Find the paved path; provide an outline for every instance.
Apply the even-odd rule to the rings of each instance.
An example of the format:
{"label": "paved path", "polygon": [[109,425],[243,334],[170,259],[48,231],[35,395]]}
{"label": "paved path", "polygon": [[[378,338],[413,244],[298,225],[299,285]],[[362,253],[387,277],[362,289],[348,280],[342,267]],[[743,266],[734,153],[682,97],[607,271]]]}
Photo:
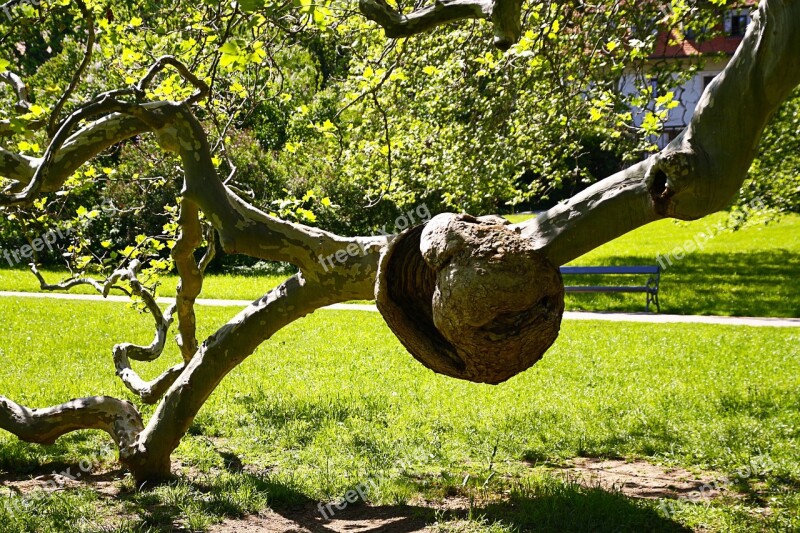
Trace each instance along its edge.
{"label": "paved path", "polygon": [[[748,317],[705,316],[693,315],[673,315],[646,313],[576,312],[566,311],[563,317],[568,320],[586,320],[620,322],[665,323],[685,323],[765,327],[800,327],[800,318],[770,318]],[[96,295],[53,293],[35,293],[0,291],[0,297],[31,298],[64,300],[126,302],[130,301],[127,297],[113,295],[106,298]],[[243,300],[198,299],[197,304],[203,306],[226,307],[247,307],[252,301]],[[374,304],[335,304],[324,308],[332,310],[343,310],[373,312],[378,312]],[[158,302],[164,304],[174,303],[174,298],[158,298]]]}

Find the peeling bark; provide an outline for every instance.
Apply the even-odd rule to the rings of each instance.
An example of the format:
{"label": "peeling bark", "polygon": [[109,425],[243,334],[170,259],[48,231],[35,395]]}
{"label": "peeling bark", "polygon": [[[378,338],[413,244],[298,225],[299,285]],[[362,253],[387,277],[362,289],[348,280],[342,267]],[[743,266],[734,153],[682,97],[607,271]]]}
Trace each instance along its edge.
{"label": "peeling bark", "polygon": [[194,304],[202,289],[203,281],[203,275],[200,267],[196,262],[193,254],[202,241],[202,230],[199,218],[199,208],[194,202],[184,199],[181,203],[180,216],[178,221],[181,230],[175,245],[172,250],[172,254],[180,279],[177,289],[176,302],[178,316],[179,332],[177,341],[185,362],[190,361],[198,348],[198,342],[196,336],[196,318],[194,310]]}
{"label": "peeling bark", "polygon": [[129,402],[109,397],[99,396],[78,399],[56,406],[45,409],[30,409],[20,405],[0,395],[0,428],[8,431],[24,441],[41,444],[52,444],[61,436],[72,431],[88,429],[102,430],[109,434],[119,447],[121,459],[127,454],[137,435],[141,432],[143,425],[139,411]]}

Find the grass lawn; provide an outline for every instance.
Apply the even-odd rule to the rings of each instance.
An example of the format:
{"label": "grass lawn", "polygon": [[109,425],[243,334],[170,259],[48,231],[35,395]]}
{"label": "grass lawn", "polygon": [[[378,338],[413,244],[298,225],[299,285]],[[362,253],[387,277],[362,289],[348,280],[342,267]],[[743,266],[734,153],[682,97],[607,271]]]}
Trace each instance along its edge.
{"label": "grass lawn", "polygon": [[[253,514],[269,507],[285,515],[339,498],[361,483],[375,484],[366,496],[370,505],[427,523],[433,531],[787,531],[800,529],[800,330],[794,329],[586,322],[566,322],[554,348],[532,369],[499,386],[474,385],[435,375],[410,358],[375,313],[320,311],[285,328],[227,378],[205,406],[175,456],[184,474],[178,483],[140,494],[115,466],[113,453],[105,452],[93,474],[94,485],[78,483],[44,497],[0,497],[0,531],[116,531],[205,530],[224,518]],[[28,405],[39,407],[94,393],[129,397],[115,377],[109,349],[118,341],[150,342],[150,320],[117,303],[51,301],[5,298],[0,306],[0,393]],[[636,458],[737,480],[723,498],[709,503],[680,502],[667,514],[656,500],[642,500],[581,485],[559,474],[559,467],[574,457]],[[0,486],[72,467],[99,451],[106,440],[98,433],[71,434],[50,448],[21,443],[6,433],[0,433]],[[237,311],[230,308],[201,308],[200,324],[205,335]],[[149,378],[180,358],[175,347],[145,370]],[[744,478],[735,473],[754,459],[772,466]],[[434,503],[454,500],[463,502],[467,511],[435,510]],[[313,531],[329,531],[316,522]],[[103,481],[108,491],[94,490]]]}
{"label": "grass lawn", "polygon": [[[800,317],[800,284],[797,273],[800,269],[800,215],[786,216],[777,223],[753,225],[736,232],[726,231],[706,240],[700,235],[715,232],[714,226],[727,220],[727,214],[718,214],[687,224],[666,219],[638,229],[581,257],[572,263],[576,265],[656,265],[660,255],[666,270],[662,273],[660,297],[663,313],[743,316]],[[209,275],[206,280],[202,298],[255,299],[284,279],[277,276]],[[644,294],[568,294],[567,309],[576,310],[640,312],[644,310]],[[0,269],[0,290],[38,291],[38,281],[26,270]],[[643,276],[617,279],[607,276],[597,279],[591,277],[571,276],[564,281],[568,284],[614,283],[641,284],[646,281]],[[704,243],[704,249],[687,254],[680,260],[666,256],[695,237]],[[169,275],[164,279],[159,291],[160,296],[172,296],[178,279]],[[44,273],[51,283],[66,277],[64,271]],[[509,217],[516,222],[523,219],[522,214]],[[92,293],[91,289],[85,288],[74,291]]]}
{"label": "grass lawn", "polygon": [[[800,215],[791,215],[769,224],[755,224],[738,231],[716,232],[715,226],[726,222],[728,215],[723,213],[692,222],[662,220],[633,231],[573,261],[570,265],[654,265],[663,263],[659,297],[663,313],[713,315],[783,317],[800,317]],[[644,311],[644,294],[567,294],[567,309],[602,311]],[[572,276],[565,279],[566,284],[611,284],[614,277],[604,276],[600,278]],[[688,253],[679,261],[671,254],[678,247],[686,248],[687,241],[702,242],[704,249]],[[643,277],[617,277],[623,284],[640,283],[646,281]],[[716,235],[706,241],[704,235]]]}

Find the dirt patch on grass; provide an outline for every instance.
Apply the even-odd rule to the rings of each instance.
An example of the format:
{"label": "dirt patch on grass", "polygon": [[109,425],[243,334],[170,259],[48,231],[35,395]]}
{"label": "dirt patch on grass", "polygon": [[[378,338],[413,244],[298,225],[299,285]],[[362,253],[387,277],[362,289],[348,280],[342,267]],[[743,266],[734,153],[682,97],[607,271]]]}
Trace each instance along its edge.
{"label": "dirt patch on grass", "polygon": [[[427,501],[419,498],[415,499],[406,506],[390,506],[374,507],[362,505],[350,506],[332,516],[330,520],[324,520],[317,507],[311,505],[292,511],[268,512],[238,520],[228,520],[210,530],[214,533],[253,533],[261,531],[272,533],[343,533],[378,532],[397,533],[430,532],[435,530],[433,515],[435,511],[443,511],[452,518],[460,517],[469,507],[469,500],[461,496],[452,496],[439,501]],[[699,476],[682,468],[665,468],[642,461],[632,461],[586,458],[576,458],[561,468],[549,468],[548,472],[585,486],[621,494],[633,498],[683,498],[696,497],[700,493],[708,500],[720,497],[722,493],[711,485],[714,479],[711,475]]]}
{"label": "dirt patch on grass", "polygon": [[56,472],[42,474],[32,473],[26,478],[10,475],[0,476],[0,495],[16,496],[28,496],[39,491],[47,493],[78,488],[89,488],[102,495],[116,498],[120,493],[120,480],[124,474],[121,470],[111,470],[88,473],[79,471],[75,472],[74,469],[63,469]]}
{"label": "dirt patch on grass", "polygon": [[721,492],[713,486],[714,478],[710,476],[699,476],[680,468],[665,468],[639,460],[635,461],[589,458],[578,458],[571,460],[560,472],[568,478],[588,487],[599,487],[607,491],[618,491],[627,496],[637,498],[687,498],[701,494],[706,501],[721,497]]}
{"label": "dirt patch on grass", "polygon": [[279,533],[363,533],[370,532],[407,533],[431,531],[426,527],[427,521],[414,508],[402,507],[375,507],[361,505],[347,507],[326,521],[316,509],[308,508],[297,511],[263,513],[258,516],[251,516],[238,520],[228,520],[210,530],[214,533],[254,533],[258,532]]}

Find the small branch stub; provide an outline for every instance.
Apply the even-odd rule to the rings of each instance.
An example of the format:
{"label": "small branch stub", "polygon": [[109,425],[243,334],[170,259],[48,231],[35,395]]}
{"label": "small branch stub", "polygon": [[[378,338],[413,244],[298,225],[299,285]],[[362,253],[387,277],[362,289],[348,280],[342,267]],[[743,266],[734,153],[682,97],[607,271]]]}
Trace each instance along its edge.
{"label": "small branch stub", "polygon": [[475,382],[494,384],[500,383],[527,369],[540,359],[557,338],[564,309],[564,288],[559,271],[503,220],[496,217],[475,218],[468,215],[443,214],[433,218],[427,225],[412,228],[394,239],[381,258],[376,289],[377,305],[388,325],[411,354],[424,365],[438,373]]}

